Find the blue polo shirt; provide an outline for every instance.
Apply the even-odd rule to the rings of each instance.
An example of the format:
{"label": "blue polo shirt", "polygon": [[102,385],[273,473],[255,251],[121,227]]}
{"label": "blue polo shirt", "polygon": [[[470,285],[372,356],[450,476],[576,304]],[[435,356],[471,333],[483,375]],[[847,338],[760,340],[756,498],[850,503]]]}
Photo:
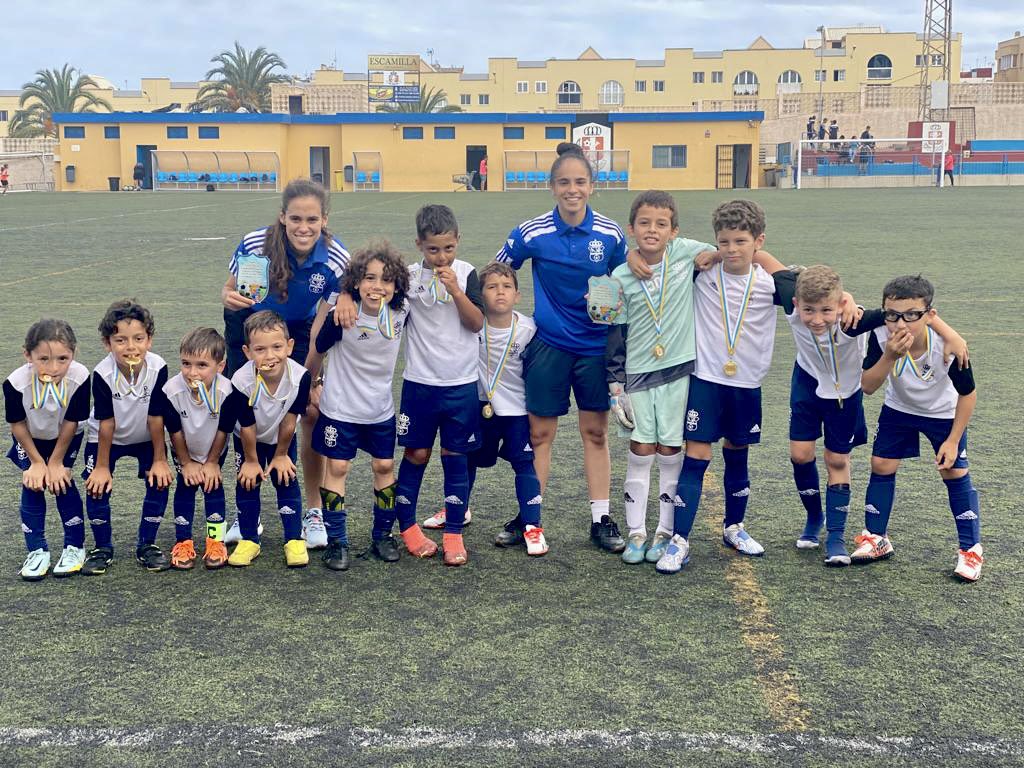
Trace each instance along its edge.
{"label": "blue polo shirt", "polygon": [[607,327],[592,322],[587,312],[586,296],[590,276],[608,274],[625,261],[627,250],[626,238],[616,222],[595,212],[588,206],[584,220],[577,226],[568,225],[560,217],[557,208],[521,224],[513,230],[495,258],[517,269],[528,259],[532,259],[535,304],[534,315],[538,336],[547,344],[570,353],[587,356],[605,354]]}
{"label": "blue polo shirt", "polygon": [[[333,237],[322,235],[313,250],[300,266],[290,245],[286,241],[286,250],[292,273],[288,286],[288,299],[284,301],[272,292],[261,302],[253,306],[253,311],[270,310],[277,312],[288,322],[307,320],[315,316],[317,304],[320,300],[340,291],[340,281],[349,262],[349,254],[340,241]],[[267,227],[246,234],[230,260],[229,271],[237,277],[238,271],[238,258],[245,256],[262,256]]]}

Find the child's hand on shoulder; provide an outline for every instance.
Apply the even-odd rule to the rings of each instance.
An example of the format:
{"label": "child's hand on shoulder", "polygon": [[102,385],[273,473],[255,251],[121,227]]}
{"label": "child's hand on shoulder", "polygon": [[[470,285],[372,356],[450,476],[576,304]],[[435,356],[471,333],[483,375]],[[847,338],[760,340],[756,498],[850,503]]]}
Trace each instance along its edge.
{"label": "child's hand on shoulder", "polygon": [[843,330],[856,329],[857,326],[864,312],[863,308],[857,305],[852,295],[848,292],[844,291],[842,294],[842,299],[840,303],[840,323]]}
{"label": "child's hand on shoulder", "polygon": [[93,498],[100,499],[106,493],[112,491],[112,476],[108,467],[104,467],[96,466],[91,472],[85,483],[85,487],[88,494]]}
{"label": "child's hand on shoulder", "polygon": [[47,479],[47,468],[46,464],[41,462],[38,463],[32,462],[28,470],[23,471],[23,485],[31,490],[38,491],[44,490]]}
{"label": "child's hand on shoulder", "polygon": [[285,454],[273,458],[268,467],[268,474],[276,472],[278,483],[286,486],[295,481],[297,476],[296,471],[296,466],[289,456]]}
{"label": "child's hand on shoulder", "polygon": [[219,464],[214,461],[207,461],[200,467],[201,481],[204,492],[208,493],[221,486],[221,470]]}
{"label": "child's hand on shoulder", "polygon": [[627,263],[632,273],[637,279],[644,280],[650,279],[653,275],[653,271],[639,252],[639,250],[634,248],[629,250],[627,254]]}
{"label": "child's hand on shoulder", "polygon": [[246,490],[250,491],[256,488],[264,478],[264,473],[258,461],[244,460],[241,465],[238,472],[238,483]]}
{"label": "child's hand on shoulder", "polygon": [[706,271],[710,269],[721,261],[722,257],[720,251],[704,251],[696,256],[694,260],[694,268],[698,271]]}
{"label": "child's hand on shoulder", "polygon": [[166,460],[155,460],[151,468],[146,473],[147,484],[151,487],[161,490],[165,489],[170,486],[173,478],[169,464]]}
{"label": "child's hand on shoulder", "polygon": [[963,337],[958,334],[954,334],[956,339],[951,339],[945,342],[944,346],[943,355],[944,361],[948,361],[955,357],[961,370],[965,370],[970,367],[969,352],[967,342]]}
{"label": "child's hand on shoulder", "polygon": [[338,297],[337,302],[333,309],[333,320],[335,324],[340,326],[345,329],[351,329],[355,327],[358,321],[358,307],[354,300],[347,292],[343,292]]}

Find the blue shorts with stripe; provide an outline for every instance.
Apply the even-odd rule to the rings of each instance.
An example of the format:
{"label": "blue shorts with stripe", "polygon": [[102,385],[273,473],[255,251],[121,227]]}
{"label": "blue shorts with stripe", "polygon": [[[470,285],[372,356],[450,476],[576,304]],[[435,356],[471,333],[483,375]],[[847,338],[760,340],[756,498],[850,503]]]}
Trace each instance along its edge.
{"label": "blue shorts with stripe", "polygon": [[480,408],[476,382],[458,385],[444,386],[428,385],[405,380],[402,387],[401,404],[396,426],[399,446],[412,449],[432,448],[439,431],[441,447],[453,453],[468,453],[476,450],[481,442],[480,425]]}
{"label": "blue shorts with stripe", "polygon": [[609,398],[604,355],[594,356],[584,356],[562,350],[547,344],[535,335],[522,353],[527,411],[535,416],[554,417],[568,414],[570,405],[570,390],[575,398],[578,410],[604,412],[609,411]]}
{"label": "blue shorts with stripe", "polygon": [[737,446],[760,443],[761,424],[761,388],[740,388],[703,380],[691,375],[686,417],[684,421],[684,439],[713,444],[723,438]]}
{"label": "blue shorts with stripe", "polygon": [[[256,445],[257,459],[261,468],[265,470],[273,459],[277,450],[277,444],[270,444],[257,441]],[[236,473],[240,470],[244,457],[244,453],[241,438],[233,434],[232,439],[235,456],[235,469]],[[297,462],[297,442],[294,434],[289,445],[287,454],[294,464]]]}
{"label": "blue shorts with stripe", "polygon": [[[929,441],[935,453],[948,438],[953,425],[953,419],[927,417],[901,412],[884,404],[880,413],[871,455],[881,458],[896,459],[915,458],[920,456],[920,435],[923,434]],[[958,456],[951,468],[957,469],[969,467],[967,456],[967,430],[965,429],[957,448]]]}
{"label": "blue shorts with stripe", "polygon": [[[534,456],[530,438],[529,418],[525,415],[507,416],[494,415],[491,419],[481,419],[482,441],[480,446],[471,456],[471,460],[475,467],[492,467],[497,463],[497,459],[501,458],[514,465],[525,462],[532,463]],[[485,402],[479,402],[480,409],[484,406]]]}
{"label": "blue shorts with stripe", "polygon": [[372,424],[361,424],[331,419],[321,413],[314,427],[312,447],[318,453],[329,459],[349,461],[355,457],[357,450],[361,450],[376,459],[393,459],[396,440],[396,420],[394,416],[383,422]]}
{"label": "blue shorts with stripe", "polygon": [[849,397],[842,400],[821,398],[816,393],[818,381],[797,364],[795,364],[791,382],[789,439],[793,441],[816,441],[824,435],[824,445],[828,451],[838,454],[849,454],[854,447],[867,444],[867,430],[863,407],[863,391],[859,389]]}
{"label": "blue shorts with stripe", "polygon": [[[16,439],[12,438],[12,446],[6,455],[21,471],[27,471],[32,465],[27,453]],[[78,432],[72,439],[64,456],[63,465],[68,468],[72,467],[78,455],[85,432]],[[56,446],[57,440],[34,439],[34,444],[44,461],[48,461]]]}
{"label": "blue shorts with stripe", "polygon": [[[137,478],[145,478],[145,473],[152,468],[154,457],[153,446],[151,440],[138,443],[122,445],[114,444],[110,445],[109,470],[113,475],[117,461],[125,457],[135,458],[138,463]],[[84,453],[85,465],[81,476],[83,480],[88,479],[95,466],[98,450],[98,442],[87,442]]]}

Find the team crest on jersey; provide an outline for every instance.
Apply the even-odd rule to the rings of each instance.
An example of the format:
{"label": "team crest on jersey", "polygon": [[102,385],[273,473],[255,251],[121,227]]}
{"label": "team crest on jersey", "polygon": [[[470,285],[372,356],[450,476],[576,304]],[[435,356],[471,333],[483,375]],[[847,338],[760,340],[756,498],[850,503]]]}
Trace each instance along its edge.
{"label": "team crest on jersey", "polygon": [[408,432],[410,421],[409,416],[403,413],[399,413],[396,419],[396,431],[398,435],[406,435]]}
{"label": "team crest on jersey", "polygon": [[327,447],[333,448],[337,446],[338,430],[332,425],[327,425],[324,429],[324,442]]}
{"label": "team crest on jersey", "polygon": [[604,258],[605,251],[603,242],[597,239],[593,239],[588,244],[588,251],[591,262],[601,262]]}
{"label": "team crest on jersey", "polygon": [[699,425],[700,415],[698,411],[694,409],[690,409],[687,413],[686,418],[686,427],[687,431],[695,431]]}
{"label": "team crest on jersey", "polygon": [[310,277],[309,284],[309,289],[311,293],[322,294],[326,284],[326,279],[322,273],[315,273]]}

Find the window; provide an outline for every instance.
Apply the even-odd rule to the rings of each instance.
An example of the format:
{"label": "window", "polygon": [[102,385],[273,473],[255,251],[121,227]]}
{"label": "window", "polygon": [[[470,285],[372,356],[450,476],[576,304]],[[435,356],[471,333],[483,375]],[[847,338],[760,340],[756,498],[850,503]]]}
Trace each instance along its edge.
{"label": "window", "polygon": [[85,138],[85,130],[84,126],[72,126],[64,126],[63,132],[66,139],[80,139]]}
{"label": "window", "polygon": [[652,168],[686,168],[686,145],[656,145],[652,147]]}
{"label": "window", "polygon": [[868,79],[891,79],[892,75],[892,63],[889,57],[883,54],[877,54],[869,60],[868,64],[867,75]]}
{"label": "window", "polygon": [[647,84],[645,80],[635,80],[635,92],[640,93],[646,92],[646,86]]}
{"label": "window", "polygon": [[523,126],[505,126],[503,129],[503,138],[511,140],[521,140],[525,138],[525,131]]}
{"label": "window", "polygon": [[0,110],[0,122],[7,122],[9,118],[8,117],[8,111],[6,110]]}
{"label": "window", "polygon": [[478,94],[478,105],[489,105],[489,94]]}
{"label": "window", "polygon": [[166,135],[168,139],[188,139],[188,126],[167,126],[166,131]]}
{"label": "window", "polygon": [[455,126],[435,126],[433,131],[435,140],[455,140]]}
{"label": "window", "polygon": [[815,70],[815,82],[823,82],[827,80],[827,70],[822,70],[818,69],[820,70]]}
{"label": "window", "polygon": [[653,88],[654,92],[665,92],[665,80],[653,80]]}
{"label": "window", "polygon": [[557,97],[557,103],[560,105],[577,105],[581,104],[581,89],[577,82],[569,80],[561,83],[558,88]]}
{"label": "window", "polygon": [[471,94],[460,94],[460,105],[466,106],[471,104]]}
{"label": "window", "polygon": [[833,71],[833,81],[838,82],[842,82],[846,80],[845,76],[846,74],[844,69],[838,69]]}
{"label": "window", "polygon": [[778,82],[782,84],[799,84],[802,82],[800,74],[794,70],[785,70],[779,77]]}
{"label": "window", "polygon": [[[938,67],[943,66],[943,54],[931,54],[931,66],[935,66]],[[919,54],[915,56],[915,66],[920,67],[924,66],[924,63],[926,59],[924,55]]]}
{"label": "window", "polygon": [[517,81],[516,88],[516,92],[520,94],[529,93],[529,81]]}
{"label": "window", "polygon": [[116,139],[120,138],[120,130],[119,126],[104,126],[104,139]]}
{"label": "window", "polygon": [[757,95],[759,87],[756,74],[748,70],[744,70],[737,75],[733,83],[733,91],[735,95]]}
{"label": "window", "polygon": [[599,101],[601,105],[622,105],[624,102],[624,90],[622,85],[618,81],[610,80],[603,83],[599,91]]}
{"label": "window", "polygon": [[403,128],[403,140],[419,140],[423,139],[423,128],[420,126],[407,126]]}
{"label": "window", "polygon": [[698,72],[696,71],[692,73],[693,84],[703,84],[705,81],[705,73],[702,71]]}
{"label": "window", "polygon": [[219,126],[200,126],[198,129],[198,139],[220,139]]}
{"label": "window", "polygon": [[724,77],[722,71],[712,71],[711,76],[712,74],[711,83],[724,83]]}
{"label": "window", "polygon": [[535,93],[542,94],[546,94],[548,89],[546,81],[535,81],[534,85],[534,89]]}
{"label": "window", "polygon": [[545,129],[545,139],[552,140],[565,140],[566,136],[566,128],[563,126],[547,126]]}

